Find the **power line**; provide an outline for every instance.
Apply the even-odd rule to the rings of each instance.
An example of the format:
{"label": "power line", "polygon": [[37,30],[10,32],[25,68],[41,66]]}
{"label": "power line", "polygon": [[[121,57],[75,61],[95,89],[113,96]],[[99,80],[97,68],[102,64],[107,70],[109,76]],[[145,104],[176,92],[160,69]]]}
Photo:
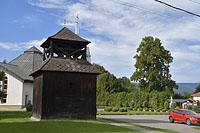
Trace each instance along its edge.
{"label": "power line", "polygon": [[[118,4],[132,8],[134,8],[138,10],[142,10],[148,13],[150,13],[161,17],[165,19],[169,20],[169,17],[171,17],[171,15],[165,14],[160,14],[154,11],[147,9],[146,9],[143,7],[141,7],[137,5],[132,3],[124,2],[121,0],[111,0],[114,2]],[[83,5],[89,8],[91,8],[91,6],[88,6],[87,3],[86,3],[82,1],[79,3],[85,4]],[[199,25],[200,23],[197,22],[193,20],[189,20],[192,21],[194,22],[192,23]]]}
{"label": "power line", "polygon": [[177,7],[174,6],[159,0],[153,0],[155,1],[165,5],[171,8],[184,12],[197,17],[200,17],[200,15],[194,13],[181,8]]}
{"label": "power line", "polygon": [[[137,10],[142,10],[149,13],[159,16],[168,20],[168,17],[172,17],[170,15],[166,15],[165,13],[165,15],[157,13],[157,12],[147,9],[144,8],[131,3],[120,1],[122,0],[112,0],[112,1],[117,3],[118,4],[132,8],[139,9]],[[190,20],[194,22],[192,23],[199,25],[199,23],[193,20]],[[196,14],[199,16],[200,16],[200,15]]]}
{"label": "power line", "polygon": [[146,9],[142,7],[140,7],[134,4],[126,2],[124,2],[120,0],[111,0],[114,1],[119,4],[129,7],[136,8],[134,9],[142,10],[149,13],[156,15],[158,15],[162,17],[168,17],[166,15],[160,14],[154,11],[147,9]]}

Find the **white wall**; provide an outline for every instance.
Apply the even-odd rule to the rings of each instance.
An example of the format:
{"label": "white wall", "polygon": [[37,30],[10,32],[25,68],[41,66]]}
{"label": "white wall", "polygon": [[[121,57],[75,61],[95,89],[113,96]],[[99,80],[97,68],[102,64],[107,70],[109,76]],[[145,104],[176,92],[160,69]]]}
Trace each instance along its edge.
{"label": "white wall", "polygon": [[194,100],[200,101],[200,97],[193,97],[193,101]]}
{"label": "white wall", "polygon": [[33,96],[33,83],[24,83],[23,88],[23,95],[22,99],[23,101],[23,105],[25,105],[25,96],[28,95],[28,100],[30,100],[32,104]]}
{"label": "white wall", "polygon": [[6,75],[8,79],[7,95],[7,99],[6,104],[9,105],[22,105],[22,101],[23,87],[23,82],[15,78],[7,73],[6,74]]}

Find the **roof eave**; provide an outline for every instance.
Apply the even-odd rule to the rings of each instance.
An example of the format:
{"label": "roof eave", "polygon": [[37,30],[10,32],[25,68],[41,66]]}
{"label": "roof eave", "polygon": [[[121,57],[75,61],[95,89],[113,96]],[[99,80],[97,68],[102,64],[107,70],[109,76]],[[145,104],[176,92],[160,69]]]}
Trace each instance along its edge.
{"label": "roof eave", "polygon": [[58,40],[63,41],[72,42],[76,42],[80,43],[84,45],[87,45],[91,43],[91,42],[86,40],[84,41],[71,40],[63,39],[58,39],[50,37],[45,41],[45,42],[40,45],[40,46],[44,48],[47,44],[48,46],[47,42],[48,44],[48,41],[60,41]]}

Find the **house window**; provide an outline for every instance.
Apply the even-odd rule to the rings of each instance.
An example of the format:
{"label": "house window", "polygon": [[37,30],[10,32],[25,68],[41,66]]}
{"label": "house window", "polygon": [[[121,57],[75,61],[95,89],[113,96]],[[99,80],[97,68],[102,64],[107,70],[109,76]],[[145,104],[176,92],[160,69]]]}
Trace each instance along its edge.
{"label": "house window", "polygon": [[8,78],[6,76],[3,82],[2,89],[2,90],[5,94],[5,95],[2,100],[2,103],[6,103],[7,101],[7,92],[8,82]]}

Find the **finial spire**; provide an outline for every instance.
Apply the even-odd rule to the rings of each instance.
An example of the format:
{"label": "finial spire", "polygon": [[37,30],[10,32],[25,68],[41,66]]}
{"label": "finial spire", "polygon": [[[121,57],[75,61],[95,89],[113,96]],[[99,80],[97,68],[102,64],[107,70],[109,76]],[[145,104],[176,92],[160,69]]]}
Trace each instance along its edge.
{"label": "finial spire", "polygon": [[75,32],[78,36],[80,33],[80,26],[79,17],[77,13],[76,17],[75,26]]}
{"label": "finial spire", "polygon": [[64,26],[66,26],[66,19],[64,19]]}

